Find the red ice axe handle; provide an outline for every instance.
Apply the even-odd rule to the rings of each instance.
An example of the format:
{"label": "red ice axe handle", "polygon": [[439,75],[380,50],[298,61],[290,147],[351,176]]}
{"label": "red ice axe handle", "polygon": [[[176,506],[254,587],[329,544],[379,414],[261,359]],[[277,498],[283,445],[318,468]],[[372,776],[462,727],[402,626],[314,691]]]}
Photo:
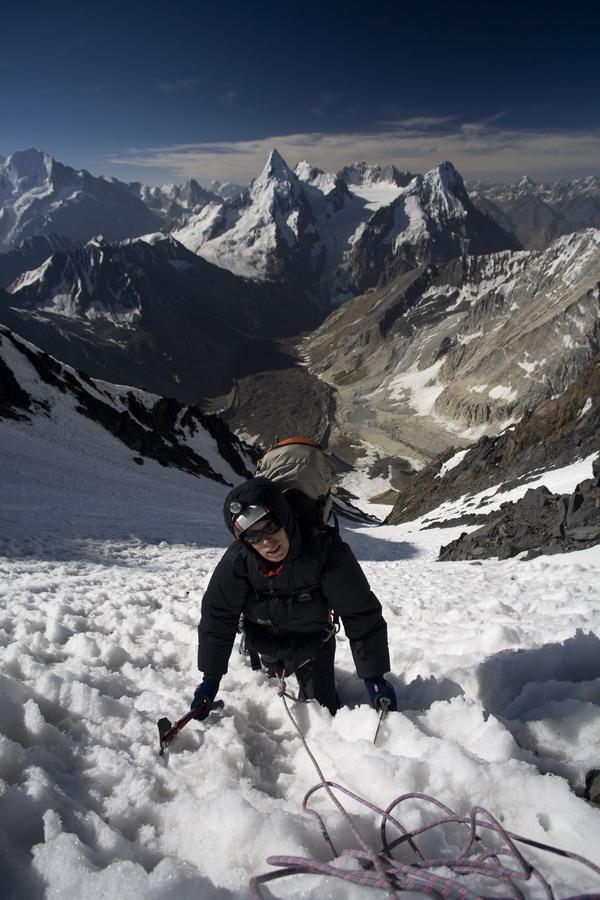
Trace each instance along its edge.
{"label": "red ice axe handle", "polygon": [[[164,717],[158,721],[158,725],[160,744],[160,755],[162,755],[167,746],[191,720],[195,719],[200,711],[199,706],[191,710],[173,725],[168,718]],[[209,711],[216,709],[222,709],[225,703],[221,700],[211,702]]]}

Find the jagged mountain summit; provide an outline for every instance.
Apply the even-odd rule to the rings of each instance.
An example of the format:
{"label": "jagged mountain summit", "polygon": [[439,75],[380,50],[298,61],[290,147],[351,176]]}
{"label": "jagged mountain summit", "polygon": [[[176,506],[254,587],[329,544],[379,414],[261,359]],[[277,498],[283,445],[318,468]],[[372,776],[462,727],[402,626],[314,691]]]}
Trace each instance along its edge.
{"label": "jagged mountain summit", "polygon": [[300,181],[277,151],[273,150],[260,176],[250,185],[247,196],[241,195],[222,204],[213,203],[181,229],[174,232],[174,236],[192,251],[239,275],[260,280],[279,280],[285,277],[306,287],[317,279],[322,265],[322,250],[315,222]]}
{"label": "jagged mountain summit", "polygon": [[210,204],[174,235],[191,250],[239,274],[260,280],[287,280],[309,291],[324,303],[342,299],[383,282],[425,261],[445,262],[466,252],[481,253],[519,246],[514,236],[508,235],[497,224],[472,206],[458,172],[447,162],[423,176],[411,176],[392,167],[386,170],[357,163],[336,175],[326,173],[303,160],[292,172],[278,152],[273,150],[261,175],[251,185],[247,194],[221,204]]}
{"label": "jagged mountain summit", "polygon": [[310,370],[336,388],[336,422],[339,430],[350,435],[370,433],[395,444],[395,450],[418,464],[450,446],[467,443],[483,433],[494,433],[546,399],[565,390],[600,346],[600,231],[589,230],[557,239],[546,251],[506,251],[486,256],[461,258],[444,266],[425,266],[412,270],[381,289],[351,300],[328,318],[303,344]]}
{"label": "jagged mountain summit", "polygon": [[382,285],[394,277],[424,264],[440,264],[467,254],[479,255],[505,249],[521,249],[518,241],[487,216],[475,208],[469,198],[460,175],[450,162],[445,162],[424,175],[417,175],[399,193],[393,202],[377,211],[355,239],[347,263],[351,281],[360,292]]}
{"label": "jagged mountain summit", "polygon": [[[13,429],[22,433],[27,426],[31,433],[27,442],[44,441],[44,435],[54,435],[52,446],[59,454],[65,450],[56,439],[58,434],[69,435],[70,447],[77,446],[79,453],[93,455],[100,444],[102,456],[121,451],[121,465],[132,469],[150,460],[226,484],[232,484],[241,478],[249,477],[253,465],[247,449],[218,417],[204,415],[197,407],[186,407],[174,400],[132,388],[91,379],[86,374],[58,361],[0,324],[0,419],[14,423]],[[10,434],[5,430],[4,439],[10,444]]]}
{"label": "jagged mountain summit", "polygon": [[151,211],[162,218],[167,228],[172,227],[179,221],[193,214],[197,214],[207,205],[211,203],[219,203],[221,198],[217,194],[205,189],[194,179],[190,179],[182,185],[178,185],[171,183],[160,186],[149,186],[136,181],[128,184],[133,193],[140,198]]}
{"label": "jagged mountain summit", "polygon": [[526,249],[543,249],[558,236],[590,227],[600,228],[600,178],[593,176],[571,180],[537,183],[525,174],[516,183],[507,185],[489,185],[477,182],[468,187],[476,206],[491,216],[504,228],[514,233]]}
{"label": "jagged mountain summit", "polygon": [[85,170],[77,171],[56,161],[50,156],[36,149],[13,152],[0,167],[0,252],[15,249],[23,240],[38,235],[58,234],[76,241],[88,240],[95,235],[102,234],[109,240],[120,240],[158,230],[163,222],[126,185],[114,180],[94,176]]}

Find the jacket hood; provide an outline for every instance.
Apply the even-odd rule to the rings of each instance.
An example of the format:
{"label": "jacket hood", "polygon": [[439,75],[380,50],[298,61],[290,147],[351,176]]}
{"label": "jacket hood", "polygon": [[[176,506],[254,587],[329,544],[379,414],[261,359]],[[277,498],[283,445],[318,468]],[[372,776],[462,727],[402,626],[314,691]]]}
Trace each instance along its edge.
{"label": "jacket hood", "polygon": [[225,498],[224,507],[224,517],[226,526],[232,535],[236,537],[233,525],[234,520],[239,511],[233,514],[229,506],[234,502],[243,507],[253,505],[263,506],[275,515],[284,527],[290,541],[292,553],[295,554],[299,550],[301,542],[300,532],[291,507],[279,487],[273,482],[263,477],[255,477],[233,488]]}

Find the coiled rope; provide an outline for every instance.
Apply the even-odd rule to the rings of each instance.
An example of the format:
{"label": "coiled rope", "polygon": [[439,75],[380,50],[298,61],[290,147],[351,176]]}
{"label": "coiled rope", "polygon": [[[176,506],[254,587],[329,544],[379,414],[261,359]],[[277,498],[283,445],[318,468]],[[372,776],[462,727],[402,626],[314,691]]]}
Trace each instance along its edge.
{"label": "coiled rope", "polygon": [[[278,690],[289,718],[321,780],[305,794],[302,805],[304,810],[316,820],[323,838],[335,860],[340,856],[320,814],[308,805],[311,798],[323,789],[347,822],[360,848],[356,850],[344,850],[341,855],[357,860],[362,868],[350,870],[309,858],[283,855],[268,857],[267,863],[283,868],[251,878],[250,885],[252,897],[256,900],[265,900],[260,885],[288,876],[300,874],[329,875],[357,885],[386,891],[389,898],[397,898],[399,892],[411,891],[449,900],[474,900],[489,895],[492,887],[494,900],[521,899],[527,896],[523,889],[529,886],[531,893],[555,900],[555,893],[544,875],[522,855],[516,844],[523,844],[579,863],[599,876],[598,892],[571,895],[563,900],[589,900],[600,897],[600,867],[580,855],[529,839],[506,830],[491,813],[480,807],[474,807],[468,816],[458,815],[444,804],[427,794],[416,792],[402,794],[392,801],[386,809],[380,808],[341,785],[326,779],[288,705],[288,700],[298,700],[287,689],[282,672],[278,674]],[[427,832],[452,823],[465,827],[465,844],[455,858],[425,859],[414,839]],[[382,850],[373,851],[334,792],[340,792],[381,817],[380,833]],[[433,821],[409,832],[393,814],[404,802],[417,800],[435,807],[441,814]],[[392,851],[403,844],[409,845],[416,857],[412,863],[398,862],[392,855]],[[484,894],[473,884],[471,890],[459,876],[483,876],[487,881]],[[482,835],[490,832],[497,836],[495,846],[485,846]],[[390,841],[388,837],[388,826],[393,826],[400,835]],[[506,892],[497,893],[498,887],[505,888]],[[441,869],[450,871],[450,875],[440,873]]]}

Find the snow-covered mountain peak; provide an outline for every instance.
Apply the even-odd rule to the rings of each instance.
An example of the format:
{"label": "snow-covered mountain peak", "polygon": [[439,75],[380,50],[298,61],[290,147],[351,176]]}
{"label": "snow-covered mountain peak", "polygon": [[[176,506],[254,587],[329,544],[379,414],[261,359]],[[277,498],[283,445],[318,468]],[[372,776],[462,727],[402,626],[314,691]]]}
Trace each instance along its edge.
{"label": "snow-covered mountain peak", "polygon": [[0,218],[0,252],[13,250],[25,240],[38,235],[59,234],[74,241],[86,241],[100,232],[113,241],[155,230],[160,226],[160,221],[140,198],[134,196],[129,186],[117,180],[94,176],[84,170],[78,171],[57,161],[42,151],[32,148],[14,152],[0,168],[0,203],[2,207]]}
{"label": "snow-covered mountain peak", "polygon": [[273,148],[270,153],[267,162],[260,176],[256,179],[255,184],[271,179],[282,180],[288,180],[294,177],[294,174],[276,148]]}
{"label": "snow-covered mountain peak", "polygon": [[323,194],[327,195],[334,191],[340,193],[347,194],[348,190],[346,185],[336,174],[328,173],[317,167],[311,166],[308,161],[304,160],[295,165],[294,173],[298,179],[304,183],[316,188]]}
{"label": "snow-covered mountain peak", "polygon": [[450,161],[444,161],[424,175],[417,175],[401,192],[397,202],[407,207],[407,211],[410,219],[422,219],[422,215],[419,209],[426,209],[428,214],[435,219],[450,217],[463,217],[466,213],[466,207],[468,200],[462,177]]}
{"label": "snow-covered mountain peak", "polygon": [[517,185],[516,185],[518,189],[524,189],[528,190],[536,188],[536,183],[531,177],[525,174],[518,180]]}
{"label": "snow-covered mountain peak", "polygon": [[256,206],[261,209],[261,214],[268,210],[269,214],[273,214],[275,204],[287,208],[297,202],[301,193],[301,184],[299,180],[276,149],[273,149],[262,172],[256,180],[251,184],[249,201],[251,206]]}
{"label": "snow-covered mountain peak", "polygon": [[44,185],[50,178],[54,162],[52,157],[34,148],[16,151],[8,157],[4,165],[7,176],[15,191],[22,192]]}
{"label": "snow-covered mountain peak", "polygon": [[303,160],[298,162],[294,170],[294,172],[299,179],[303,181],[311,181],[314,177],[325,174],[322,170],[317,167],[312,167],[307,160]]}
{"label": "snow-covered mountain peak", "polygon": [[454,194],[465,192],[464,183],[462,177],[450,161],[444,161],[423,176],[424,183],[430,183],[434,189],[440,190]]}

